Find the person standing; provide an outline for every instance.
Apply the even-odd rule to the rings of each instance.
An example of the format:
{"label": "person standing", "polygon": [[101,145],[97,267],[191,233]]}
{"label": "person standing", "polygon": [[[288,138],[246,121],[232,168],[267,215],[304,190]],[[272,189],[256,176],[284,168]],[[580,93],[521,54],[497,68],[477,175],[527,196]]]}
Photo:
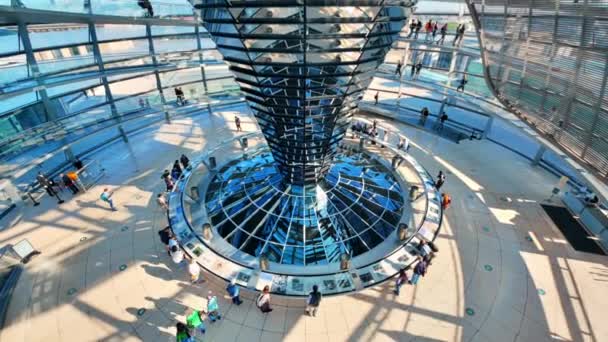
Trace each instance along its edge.
{"label": "person standing", "polygon": [[396,67],[395,74],[398,74],[400,78],[401,76],[402,63],[401,60],[399,60]]}
{"label": "person standing", "polygon": [[379,95],[379,91],[374,95],[375,105],[378,105]]}
{"label": "person standing", "polygon": [[101,195],[100,194],[100,199],[105,202],[108,203],[112,211],[116,211],[118,210],[114,207],[112,198],[113,192],[110,192],[108,188],[104,188],[104,189]]}
{"label": "person standing", "polygon": [[422,68],[422,62],[421,64],[420,62],[416,64],[416,75],[415,73],[416,80],[419,76],[420,72]]}
{"label": "person standing", "polygon": [[411,73],[410,77],[413,81],[415,75],[416,69],[416,65],[413,60],[411,67]]}
{"label": "person standing", "polygon": [[442,131],[444,127],[445,123],[448,119],[448,115],[444,112],[443,112],[439,119],[438,131]]}
{"label": "person standing", "polygon": [[41,186],[46,190],[48,195],[52,197],[56,195],[55,191],[52,189],[52,185],[51,183],[45,175],[43,175],[41,171],[39,171],[37,176],[36,177],[37,180],[40,185]]}
{"label": "person standing", "polygon": [[74,183],[70,177],[69,177],[65,174],[60,174],[60,177],[63,183],[66,187],[70,189],[70,190],[74,195],[78,193],[80,191],[79,190]]}
{"label": "person standing", "polygon": [[203,335],[205,334],[206,330],[204,322],[206,315],[204,311],[202,310],[192,310],[192,312],[187,316],[186,320],[187,328],[191,331],[195,332],[198,331]]}
{"label": "person standing", "polygon": [[381,148],[385,148],[385,144],[387,143],[388,139],[388,133],[386,129],[384,128],[382,128],[382,139],[383,143],[381,144]]}
{"label": "person standing", "polygon": [[260,309],[262,313],[268,313],[274,310],[270,307],[270,289],[268,285],[266,285],[263,289],[262,293],[260,293],[256,300],[256,306]]}
{"label": "person standing", "polygon": [[176,325],[176,331],[177,329],[176,336],[176,342],[193,342],[192,338],[190,334],[186,325],[180,322],[179,321]]}
{"label": "person standing", "polygon": [[435,186],[436,190],[439,190],[444,183],[446,178],[446,177],[442,171],[440,170],[438,174],[436,182],[435,181]]}
{"label": "person standing", "polygon": [[212,294],[212,290],[208,292],[207,301],[207,310],[208,316],[213,324],[216,320],[221,320],[221,316],[219,312],[219,304],[217,298],[217,297]]}
{"label": "person standing", "polygon": [[441,37],[440,38],[437,42],[437,44],[443,45],[445,40],[445,37],[447,33],[447,23],[441,27],[440,32]]}
{"label": "person standing", "polygon": [[435,22],[432,27],[432,37],[431,41],[434,42],[435,40],[438,29],[438,24],[439,23]]}
{"label": "person standing", "polygon": [[[163,179],[165,183],[166,187],[166,191],[168,192],[172,191],[174,184],[174,183],[170,174],[166,174],[168,175],[163,175]],[[167,170],[166,170],[167,172],[169,171]]]}
{"label": "person standing", "polygon": [[411,281],[412,284],[415,285],[418,283],[420,277],[425,275],[427,270],[427,266],[425,261],[420,259],[414,268],[413,275]]}
{"label": "person standing", "polygon": [[82,161],[77,157],[76,157],[72,163],[74,167],[78,170],[81,170],[83,167],[84,166]]}
{"label": "person standing", "polygon": [[182,154],[180,158],[180,162],[181,162],[183,168],[185,169],[187,168],[189,164],[189,160],[187,156],[184,155],[186,154]]}
{"label": "person standing", "polygon": [[238,285],[236,283],[237,278],[233,278],[226,288],[226,290],[231,299],[233,303],[237,305],[241,305],[242,304],[242,300],[240,298],[240,289]]}
{"label": "person standing", "polygon": [[178,266],[182,266],[185,258],[185,256],[183,252],[179,247],[179,246],[174,245],[170,247],[170,255],[172,259],[173,262]]}
{"label": "person standing", "polygon": [[161,193],[160,192],[157,196],[157,203],[160,208],[165,211],[167,211],[169,208],[165,196]]}
{"label": "person standing", "polygon": [[408,282],[408,279],[407,274],[405,269],[401,269],[398,274],[395,283],[395,288],[394,293],[397,295],[401,294],[400,293],[400,289],[402,285]]}
{"label": "person standing", "polygon": [[307,297],[306,313],[310,316],[316,317],[316,314],[322,298],[322,294],[318,291],[318,287],[317,285],[313,285],[312,290],[313,291],[309,293],[308,299]]}
{"label": "person standing", "polygon": [[190,258],[189,260],[188,271],[190,275],[190,279],[192,284],[202,283],[205,281],[202,279],[200,279],[200,271],[201,271],[200,267],[196,261],[195,262],[194,258]]}
{"label": "person standing", "polygon": [[423,107],[421,111],[421,116],[420,121],[422,126],[425,126],[425,124],[430,113],[427,107]]}
{"label": "person standing", "polygon": [[166,251],[170,256],[170,247],[169,245],[173,235],[170,227],[168,226],[163,229],[159,231],[158,230],[159,237],[161,241],[165,246]]}
{"label": "person standing", "polygon": [[242,130],[241,125],[241,121],[239,117],[237,116],[235,116],[234,119],[237,132],[241,132]]}
{"label": "person standing", "polygon": [[460,33],[460,29],[462,25],[463,24],[459,24],[456,29],[455,32],[454,40],[453,41],[452,45],[455,46],[459,38],[460,34],[459,31]]}

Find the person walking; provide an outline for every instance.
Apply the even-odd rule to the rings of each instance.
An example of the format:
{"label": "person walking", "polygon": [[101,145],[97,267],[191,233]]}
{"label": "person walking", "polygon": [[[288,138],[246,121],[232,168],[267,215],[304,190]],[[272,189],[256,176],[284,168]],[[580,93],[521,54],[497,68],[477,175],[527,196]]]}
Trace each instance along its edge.
{"label": "person walking", "polygon": [[268,285],[266,285],[263,289],[262,293],[260,293],[256,300],[256,306],[260,309],[262,313],[268,313],[274,310],[270,307],[270,289]]}
{"label": "person walking", "polygon": [[436,182],[435,181],[435,186],[436,190],[439,190],[444,183],[446,178],[446,177],[442,171],[440,170],[438,174]]}
{"label": "person walking", "polygon": [[446,193],[442,193],[441,200],[442,198],[441,202],[442,210],[447,210],[451,204],[452,201],[450,195]]}
{"label": "person walking", "polygon": [[235,116],[234,119],[237,132],[241,132],[242,130],[241,125],[241,121],[239,117],[237,116]]}
{"label": "person walking", "polygon": [[465,84],[469,82],[466,79],[466,75],[463,75],[463,78],[460,80],[459,85],[457,88],[457,92],[464,92]]}
{"label": "person walking", "polygon": [[382,141],[381,148],[385,148],[385,144],[387,143],[388,139],[388,133],[386,129],[384,128],[382,128]]}
{"label": "person walking", "polygon": [[432,29],[433,25],[431,20],[429,20],[425,25],[424,27],[425,31],[425,41],[428,41],[432,32]]}
{"label": "person walking", "polygon": [[422,62],[421,64],[420,62],[416,64],[416,72],[415,77],[417,80],[420,74],[420,72],[422,68]]}
{"label": "person walking", "polygon": [[108,188],[104,188],[104,189],[101,195],[100,194],[100,199],[105,202],[108,203],[112,211],[116,211],[118,210],[114,207],[112,198],[113,192],[110,192]]}
{"label": "person walking", "polygon": [[217,297],[212,294],[212,291],[209,291],[207,297],[207,314],[213,324],[216,320],[221,320],[221,316],[219,312],[219,304],[217,298]]}
{"label": "person walking", "polygon": [[186,322],[187,328],[192,332],[200,332],[201,335],[204,335],[206,331],[204,321],[206,317],[206,313],[202,310],[192,310],[188,316],[187,314]]}
{"label": "person walking", "polygon": [[190,334],[186,325],[180,322],[179,321],[176,325],[176,331],[177,329],[176,336],[176,342],[194,342]]}
{"label": "person walking", "polygon": [[52,184],[50,180],[40,171],[39,171],[37,176],[36,177],[37,181],[41,187],[42,187],[46,190],[48,195],[52,197],[53,197],[57,194],[56,193],[52,187]]}
{"label": "person walking", "polygon": [[422,26],[422,22],[419,20],[417,20],[417,24],[416,25],[414,39],[417,40],[418,38],[419,31],[421,30]]}
{"label": "person walking", "polygon": [[416,28],[416,19],[412,19],[409,26],[410,31],[407,37],[405,37],[409,39],[413,34]]}
{"label": "person walking", "polygon": [[201,270],[199,265],[198,264],[194,259],[195,258],[189,258],[188,270],[190,277],[191,283],[194,284],[206,282],[202,279],[200,279],[200,274]]}
{"label": "person walking", "polygon": [[184,155],[186,154],[182,154],[180,158],[180,161],[183,168],[185,169],[187,168],[189,164],[189,160],[187,156]]}
{"label": "person walking", "polygon": [[65,174],[60,174],[60,177],[65,187],[69,188],[73,195],[77,194],[79,191],[79,190],[70,177],[69,177]]}
{"label": "person walking", "polygon": [[427,270],[427,265],[425,261],[423,260],[419,260],[417,264],[415,265],[412,278],[411,280],[411,284],[416,285],[418,282],[420,277],[425,275]]}
{"label": "person walking", "polygon": [[411,67],[411,73],[410,77],[413,81],[415,75],[416,69],[416,65],[413,61]]}
{"label": "person walking", "polygon": [[447,23],[441,27],[440,32],[441,37],[440,38],[437,42],[438,45],[443,45],[444,43],[447,32]]}
{"label": "person walking", "polygon": [[398,74],[400,78],[402,74],[402,72],[401,74],[402,64],[401,60],[399,60],[396,67],[395,74]]}
{"label": "person walking", "polygon": [[169,207],[166,200],[165,196],[161,193],[160,192],[157,196],[157,203],[160,208],[165,211],[168,211]]}
{"label": "person walking", "polygon": [[400,293],[400,289],[402,285],[408,282],[408,279],[407,274],[405,269],[404,268],[400,270],[395,281],[395,289],[394,291],[395,295],[399,295]]}
{"label": "person walking", "polygon": [[170,246],[170,255],[172,259],[173,262],[178,266],[182,266],[185,258],[185,256],[182,250],[176,245],[172,245],[174,246]]}
{"label": "person walking", "polygon": [[76,156],[72,163],[74,167],[78,170],[84,169],[83,168],[84,166],[82,161],[77,157]]}
{"label": "person walking", "polygon": [[461,24],[459,24],[456,29],[455,32],[454,41],[453,39],[452,46],[455,46],[459,38],[459,34],[461,26],[463,25]]}
{"label": "person walking", "polygon": [[242,300],[240,298],[240,289],[238,285],[236,283],[237,278],[233,278],[226,288],[226,290],[231,299],[233,303],[237,305],[241,305],[242,304]]}
{"label": "person walking", "polygon": [[423,126],[425,126],[425,124],[429,115],[430,115],[429,109],[427,107],[423,107],[421,111],[420,124]]}
{"label": "person walking", "polygon": [[435,40],[438,29],[438,24],[439,23],[435,22],[432,27],[432,36],[431,41],[434,42]]}
{"label": "person walking", "polygon": [[[165,183],[166,187],[166,191],[169,192],[173,190],[174,184],[171,174],[168,174],[164,173],[163,175],[163,179]],[[168,170],[164,170],[167,172],[168,172]]]}
{"label": "person walking", "polygon": [[322,294],[318,291],[318,287],[315,283],[312,288],[312,292],[310,292],[308,298],[307,297],[306,313],[310,316],[316,317],[316,314],[322,298]]}
{"label": "person walking", "polygon": [[378,105],[379,95],[379,91],[374,95],[375,105]]}

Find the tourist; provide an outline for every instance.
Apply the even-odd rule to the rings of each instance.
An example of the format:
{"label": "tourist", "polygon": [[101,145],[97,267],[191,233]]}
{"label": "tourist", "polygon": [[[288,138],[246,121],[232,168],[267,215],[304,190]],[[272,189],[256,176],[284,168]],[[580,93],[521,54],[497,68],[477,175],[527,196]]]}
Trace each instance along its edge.
{"label": "tourist", "polygon": [[318,287],[317,285],[313,285],[312,290],[313,291],[309,293],[309,295],[307,299],[306,312],[309,316],[311,316],[315,317],[322,298],[322,294],[318,291]]}
{"label": "tourist", "polygon": [[175,246],[170,247],[170,255],[172,259],[173,262],[178,266],[182,266],[185,258],[185,256],[183,252],[179,247],[174,245]]}
{"label": "tourist", "polygon": [[410,78],[413,80],[415,76],[416,68],[416,64],[413,62],[412,61],[411,70]]}
{"label": "tourist", "polygon": [[167,211],[169,208],[166,200],[164,195],[161,193],[160,192],[157,196],[157,203],[160,208],[165,211]]}
{"label": "tourist", "polygon": [[151,0],[138,0],[137,2],[139,7],[148,11],[146,13],[148,17],[154,17],[154,13],[152,5],[150,1]]}
{"label": "tourist", "polygon": [[408,278],[405,269],[401,269],[398,274],[395,283],[395,288],[394,293],[397,295],[401,294],[400,293],[400,289],[402,285],[408,282]]}
{"label": "tourist", "polygon": [[194,259],[195,258],[190,258],[188,267],[188,271],[190,275],[190,279],[192,284],[202,283],[205,281],[202,279],[200,279],[200,272],[201,270],[199,265],[198,264]]}
{"label": "tourist", "polygon": [[187,156],[184,155],[186,154],[182,154],[180,158],[180,162],[181,162],[183,168],[185,169],[187,168],[189,164],[189,160]]}
{"label": "tourist", "polygon": [[173,182],[177,181],[180,177],[182,173],[182,170],[178,163],[177,165],[174,165],[171,171],[171,178]]}
{"label": "tourist", "polygon": [[410,31],[407,37],[405,38],[410,38],[413,34],[415,32],[416,26],[416,19],[412,19],[409,26]]}
{"label": "tourist", "polygon": [[432,30],[432,37],[431,41],[434,42],[435,40],[436,35],[438,30],[438,24],[436,21],[433,25]]}
{"label": "tourist", "polygon": [[463,78],[461,79],[457,88],[457,92],[464,92],[465,84],[469,82],[466,80],[466,75],[463,75]]}
{"label": "tourist", "polygon": [[374,95],[375,105],[378,105],[379,96],[379,92],[380,91],[376,92],[375,97]]}
{"label": "tourist", "polygon": [[435,183],[435,186],[436,190],[439,190],[444,183],[446,179],[446,177],[442,171],[440,170],[438,174],[437,179]]}
{"label": "tourist", "polygon": [[110,192],[108,188],[104,188],[104,189],[101,195],[100,194],[100,199],[105,202],[109,204],[112,211],[116,211],[116,208],[114,207],[112,198],[113,192]]}
{"label": "tourist", "polygon": [[416,80],[418,78],[422,68],[422,62],[421,64],[420,62],[416,64],[416,71],[415,76]]}
{"label": "tourist", "polygon": [[165,170],[165,172],[163,175],[163,179],[165,183],[166,187],[166,191],[169,192],[173,189],[174,184],[171,174],[168,174],[168,170]]}
{"label": "tourist", "polygon": [[445,123],[448,119],[448,115],[444,112],[443,112],[439,119],[439,124],[437,128],[438,131],[442,131],[444,127]]}
{"label": "tourist", "polygon": [[427,107],[423,107],[421,111],[421,113],[420,122],[422,126],[425,126],[425,124],[430,113],[429,109]]}
{"label": "tourist", "polygon": [[65,187],[69,188],[74,195],[78,193],[80,191],[79,190],[70,177],[69,177],[65,174],[60,174],[60,178],[63,183]]}
{"label": "tourist", "polygon": [[74,167],[78,170],[84,169],[83,168],[84,166],[82,161],[77,157],[76,156],[72,163]]}
{"label": "tourist", "polygon": [[240,298],[240,289],[238,285],[236,283],[237,278],[233,278],[226,288],[226,290],[231,299],[233,303],[237,305],[241,305],[242,304],[242,300]]}
{"label": "tourist", "polygon": [[399,60],[396,67],[395,74],[398,74],[401,78],[401,74],[402,64],[401,60]]}
{"label": "tourist", "polygon": [[192,312],[188,315],[187,316],[186,320],[187,324],[187,328],[192,332],[194,332],[198,331],[202,334],[204,335],[206,331],[204,321],[206,317],[206,313],[202,310],[192,310]]}
{"label": "tourist", "polygon": [[415,34],[414,39],[417,40],[418,38],[419,31],[421,30],[422,26],[422,22],[419,20],[417,20],[417,22],[415,30]]}
{"label": "tourist", "polygon": [[431,20],[429,20],[425,25],[424,27],[425,31],[425,41],[428,41],[432,32],[433,25]]}
{"label": "tourist", "polygon": [[443,25],[440,30],[441,37],[440,38],[437,42],[437,44],[443,45],[445,40],[445,37],[447,33],[447,23]]}
{"label": "tourist", "polygon": [[442,210],[447,210],[451,204],[451,198],[449,194],[445,193],[443,193],[442,196],[441,207],[442,205]]}
{"label": "tourist", "polygon": [[176,325],[176,331],[177,329],[176,336],[176,342],[193,342],[193,341],[186,325],[180,322],[179,321]]}
{"label": "tourist", "polygon": [[237,116],[235,116],[234,119],[237,132],[241,132],[242,130],[241,125],[241,121],[239,117]]}
{"label": "tourist", "polygon": [[163,229],[159,231],[158,230],[159,237],[161,241],[165,246],[166,251],[170,256],[170,248],[169,244],[173,235],[170,227],[168,226]]}
{"label": "tourist", "polygon": [[413,275],[411,281],[412,284],[415,285],[418,283],[420,277],[425,275],[427,270],[427,265],[425,261],[420,259],[414,268]]}
{"label": "tourist", "polygon": [[268,285],[266,285],[263,289],[262,293],[260,293],[256,300],[256,306],[260,309],[262,313],[268,313],[274,310],[270,307],[270,289]]}
{"label": "tourist", "polygon": [[212,290],[208,292],[207,301],[207,314],[213,324],[216,320],[221,320],[221,316],[219,312],[219,304],[217,298],[217,297],[212,294]]}
{"label": "tourist", "polygon": [[47,191],[48,195],[52,197],[56,195],[56,193],[52,187],[52,181],[50,181],[45,175],[44,176],[40,170],[37,175],[36,178],[40,186],[44,188]]}

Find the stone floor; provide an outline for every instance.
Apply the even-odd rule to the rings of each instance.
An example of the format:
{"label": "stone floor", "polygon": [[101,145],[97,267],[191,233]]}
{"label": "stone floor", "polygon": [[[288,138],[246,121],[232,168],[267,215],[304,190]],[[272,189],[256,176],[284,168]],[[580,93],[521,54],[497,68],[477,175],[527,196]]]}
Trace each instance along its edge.
{"label": "stone floor", "polygon": [[[441,169],[448,172],[444,188],[454,199],[437,242],[440,250],[426,276],[417,286],[405,285],[399,297],[392,294],[393,282],[348,295],[324,298],[317,318],[303,315],[303,300],[273,297],[274,312],[264,317],[253,304],[251,296],[240,306],[230,305],[224,294],[224,283],[212,278],[202,285],[190,285],[185,270],[175,268],[158,240],[157,231],[166,225],[166,220],[153,199],[163,187],[159,173],[183,152],[191,155],[234,134],[233,112],[225,111],[176,121],[130,139],[131,154],[123,142],[117,143],[100,152],[96,157],[106,166],[107,174],[96,188],[71,198],[59,207],[50,198],[44,198],[40,207],[24,207],[15,218],[1,221],[0,241],[3,245],[27,238],[42,254],[29,263],[19,282],[10,306],[6,324],[0,335],[1,342],[37,341],[174,341],[175,321],[183,321],[188,309],[205,307],[205,296],[210,289],[220,296],[224,319],[209,326],[204,341],[550,341],[608,341],[608,325],[604,323],[608,299],[608,258],[575,252],[544,213],[538,202],[548,197],[557,179],[540,169],[531,167],[524,159],[487,141],[465,141],[458,145],[421,131],[391,123],[381,123],[409,134],[414,143],[411,153],[434,175]],[[97,199],[102,187],[114,189],[118,212],[112,212]],[[245,132],[257,129],[251,117],[242,116]]]}

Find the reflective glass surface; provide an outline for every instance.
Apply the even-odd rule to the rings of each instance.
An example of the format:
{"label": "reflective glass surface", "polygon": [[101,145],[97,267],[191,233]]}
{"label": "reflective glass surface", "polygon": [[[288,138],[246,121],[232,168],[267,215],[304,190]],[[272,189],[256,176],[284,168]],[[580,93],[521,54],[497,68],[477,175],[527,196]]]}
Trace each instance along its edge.
{"label": "reflective glass surface", "polygon": [[285,183],[271,153],[262,152],[246,160],[236,160],[223,167],[210,183],[206,196],[206,206],[212,224],[226,241],[239,250],[254,256],[266,255],[270,261],[284,264],[307,265],[320,265],[339,261],[341,254],[345,253],[354,257],[372,249],[393,233],[400,219],[403,205],[402,188],[389,171],[377,162],[362,155],[349,156],[339,153],[323,181],[314,186],[302,186]]}

